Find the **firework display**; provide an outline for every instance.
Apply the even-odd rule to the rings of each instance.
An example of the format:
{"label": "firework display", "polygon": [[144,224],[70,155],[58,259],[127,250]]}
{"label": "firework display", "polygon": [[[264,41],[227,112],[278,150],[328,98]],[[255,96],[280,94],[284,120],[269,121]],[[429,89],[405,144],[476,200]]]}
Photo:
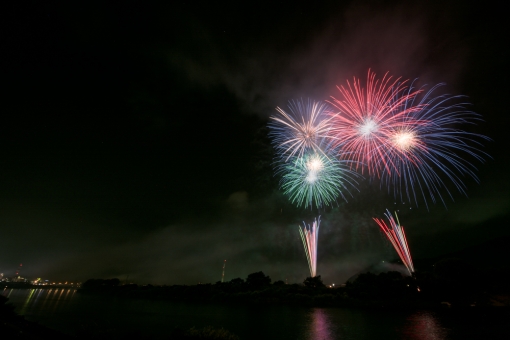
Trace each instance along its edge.
{"label": "firework display", "polygon": [[314,206],[318,208],[324,205],[331,205],[340,196],[346,199],[344,192],[350,193],[349,188],[355,187],[357,174],[353,171],[349,169],[348,161],[341,161],[332,157],[328,157],[323,153],[317,153],[306,153],[301,157],[293,157],[286,163],[280,165],[279,170],[282,174],[280,185],[284,193],[290,198],[291,202],[299,206],[310,207]]}
{"label": "firework display", "polygon": [[389,227],[383,219],[373,218],[373,219],[379,226],[389,240],[391,242],[397,253],[411,275],[414,273],[414,268],[406,237],[403,226],[401,226],[396,213],[394,218],[388,209],[385,215],[389,223]]}
{"label": "firework display", "polygon": [[318,237],[320,222],[320,216],[316,219],[315,219],[311,226],[303,222],[303,228],[299,227],[299,230],[303,244],[306,256],[308,261],[310,272],[311,277],[315,277],[317,273],[316,271],[317,261],[317,253]]}
{"label": "firework display", "polygon": [[287,161],[294,156],[303,157],[306,152],[322,153],[324,147],[323,143],[328,142],[324,139],[328,136],[330,118],[326,115],[328,104],[309,100],[306,103],[302,101],[293,101],[288,104],[289,111],[287,112],[278,107],[276,109],[280,115],[270,117],[271,120],[269,124],[270,132],[270,136],[278,156]]}
{"label": "firework display", "polygon": [[339,158],[353,157],[362,172],[366,169],[370,176],[379,178],[398,199],[417,204],[420,196],[428,207],[428,198],[434,203],[438,200],[446,204],[441,194],[442,189],[452,198],[448,185],[452,185],[460,192],[465,194],[465,186],[461,178],[470,177],[476,180],[475,167],[464,156],[483,162],[484,153],[477,149],[480,140],[488,139],[484,136],[467,132],[457,127],[480,120],[480,116],[465,109],[466,104],[458,102],[463,97],[443,95],[435,97],[431,94],[442,84],[437,85],[425,93],[423,88],[415,89],[412,84],[406,85],[409,81],[394,80],[386,75],[380,81],[375,79],[375,74],[369,71],[366,88],[362,87],[361,82],[355,78],[352,86],[348,81],[347,87],[339,87],[341,99],[333,98],[332,104],[340,111],[331,114],[330,138],[341,150]]}
{"label": "firework display", "polygon": [[[339,97],[332,96],[328,104],[311,100],[290,101],[287,111],[277,107],[278,115],[270,116],[269,135],[275,151],[275,169],[280,178],[280,187],[294,205],[301,207],[319,210],[331,205],[340,197],[346,200],[345,194],[357,186],[357,178],[366,174],[371,182],[385,188],[399,201],[417,205],[423,201],[428,210],[429,203],[445,202],[444,194],[453,199],[452,190],[466,195],[465,178],[477,180],[476,169],[472,162],[483,162],[487,155],[480,150],[481,142],[490,140],[485,136],[467,131],[462,127],[481,121],[481,116],[469,110],[463,96],[435,95],[443,84],[439,84],[427,90],[425,86],[417,87],[416,82],[385,75],[378,79],[370,69],[365,83],[356,78],[338,87]],[[385,214],[387,220],[373,218],[391,243],[410,274],[415,273],[404,230],[395,212],[395,218],[388,210]],[[320,221],[320,217],[309,226],[299,227],[312,278],[316,275],[318,233]]]}

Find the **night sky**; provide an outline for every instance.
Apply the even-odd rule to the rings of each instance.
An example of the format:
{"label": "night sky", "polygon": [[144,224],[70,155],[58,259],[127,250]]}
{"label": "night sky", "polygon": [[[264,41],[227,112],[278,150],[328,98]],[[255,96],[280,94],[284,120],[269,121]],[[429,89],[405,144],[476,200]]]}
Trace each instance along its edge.
{"label": "night sky", "polygon": [[1,112],[0,119],[0,271],[10,277],[23,262],[22,276],[64,280],[114,277],[139,283],[191,284],[220,281],[223,260],[227,259],[226,281],[261,270],[275,280],[302,282],[309,273],[297,226],[304,220],[310,223],[318,212],[295,207],[282,195],[272,169],[273,153],[267,134],[267,118],[292,99],[309,98],[323,101],[338,93],[336,86],[355,76],[364,79],[369,68],[381,77],[386,73],[430,85],[445,82],[441,93],[468,95],[472,110],[482,115],[485,122],[463,128],[492,138],[480,149],[490,155],[484,163],[475,162],[480,182],[466,177],[467,197],[456,191],[444,204],[411,206],[398,202],[378,186],[363,182],[349,199],[323,211],[319,242],[318,272],[326,283],[343,281],[372,264],[396,259],[396,255],[371,218],[382,217],[386,208],[398,210],[414,259],[437,256],[509,234],[510,198],[508,135],[509,59],[509,19],[501,1],[485,1],[475,5],[460,1],[337,1],[315,3],[309,1],[279,2],[165,2],[149,5],[144,2],[72,2],[63,6],[40,1],[14,2],[0,11]]}

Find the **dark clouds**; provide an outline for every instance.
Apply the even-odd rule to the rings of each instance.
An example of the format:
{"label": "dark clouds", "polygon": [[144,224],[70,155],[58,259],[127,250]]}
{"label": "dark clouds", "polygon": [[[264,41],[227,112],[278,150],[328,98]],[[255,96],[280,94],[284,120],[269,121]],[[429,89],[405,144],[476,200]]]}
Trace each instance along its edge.
{"label": "dark clouds", "polygon": [[[220,84],[224,85],[241,100],[245,110],[258,113],[265,117],[271,114],[276,105],[284,105],[291,98],[309,97],[323,101],[336,93],[335,85],[341,85],[354,76],[364,78],[369,67],[381,76],[388,71],[391,76],[422,79],[421,84],[443,82],[454,86],[464,70],[466,59],[470,52],[466,42],[473,36],[461,37],[454,23],[460,20],[457,15],[446,15],[444,11],[438,11],[437,4],[427,5],[423,3],[408,4],[395,2],[387,5],[355,2],[348,4],[338,4],[320,13],[321,19],[307,18],[308,11],[290,12],[283,16],[281,25],[268,24],[272,31],[265,27],[268,19],[262,17],[260,30],[266,39],[252,39],[248,33],[245,39],[235,39],[236,29],[213,30],[194,20],[183,23],[183,29],[192,32],[182,51],[182,45],[168,46],[170,65],[186,75],[190,81],[208,87]],[[202,53],[196,55],[185,51],[199,49]]]}
{"label": "dark clouds", "polygon": [[478,166],[481,184],[467,178],[468,198],[456,192],[446,205],[408,209],[376,187],[363,184],[348,202],[322,212],[318,271],[327,280],[341,282],[367,266],[396,257],[370,218],[382,215],[385,208],[398,209],[414,254],[421,257],[438,254],[476,242],[477,226],[483,225],[483,237],[505,235],[510,204],[508,175],[509,156],[504,148],[508,118],[505,102],[508,70],[508,28],[503,9],[494,5],[474,6],[461,1],[415,2],[329,2],[312,5],[298,2],[291,6],[275,4],[229,5],[208,4],[196,9],[195,4],[126,5],[13,5],[3,21],[5,50],[2,63],[6,91],[2,92],[0,191],[0,271],[10,275],[21,261],[26,275],[68,279],[115,276],[140,282],[175,283],[215,282],[220,279],[222,260],[227,259],[227,280],[262,270],[273,278],[298,282],[308,274],[297,226],[304,221],[310,222],[318,213],[295,208],[277,190],[277,178],[273,177],[265,124],[275,107],[297,98],[327,99],[336,93],[336,86],[355,76],[364,79],[368,69],[408,79],[420,78],[418,85],[445,82],[444,92],[468,95],[473,107],[487,121],[472,129],[494,139],[484,148],[493,158]]}

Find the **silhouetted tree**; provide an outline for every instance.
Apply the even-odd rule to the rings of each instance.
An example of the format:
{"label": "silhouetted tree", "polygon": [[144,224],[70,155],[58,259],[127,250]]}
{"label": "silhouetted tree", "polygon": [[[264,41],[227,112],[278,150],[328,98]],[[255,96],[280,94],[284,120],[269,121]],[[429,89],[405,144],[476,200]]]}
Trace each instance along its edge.
{"label": "silhouetted tree", "polygon": [[261,289],[267,286],[271,283],[271,279],[268,275],[267,277],[263,272],[258,272],[250,274],[249,274],[246,280],[247,285],[251,288],[249,289],[257,290]]}
{"label": "silhouetted tree", "polygon": [[471,277],[475,271],[473,267],[467,262],[461,259],[457,258],[447,258],[439,261],[434,264],[434,271],[437,276],[441,279],[456,282],[465,282],[471,279]]}
{"label": "silhouetted tree", "polygon": [[234,285],[240,285],[244,284],[244,280],[240,278],[236,278],[231,280],[228,282]]}
{"label": "silhouetted tree", "polygon": [[468,304],[475,300],[473,294],[477,289],[477,285],[479,281],[477,278],[478,274],[476,269],[469,263],[463,259],[455,258],[447,258],[439,261],[434,264],[434,273],[438,281],[436,289],[436,293],[444,300],[452,302],[460,302]]}
{"label": "silhouetted tree", "polygon": [[320,275],[313,277],[308,277],[304,280],[303,284],[307,287],[312,288],[324,288],[325,286],[322,280]]}

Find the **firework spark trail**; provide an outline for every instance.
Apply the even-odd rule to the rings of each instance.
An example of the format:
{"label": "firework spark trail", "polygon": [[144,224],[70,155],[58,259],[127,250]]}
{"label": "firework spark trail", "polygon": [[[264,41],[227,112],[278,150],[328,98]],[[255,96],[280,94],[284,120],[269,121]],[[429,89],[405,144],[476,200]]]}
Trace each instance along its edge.
{"label": "firework spark trail", "polygon": [[320,215],[312,224],[307,226],[305,222],[303,222],[304,227],[298,227],[301,237],[307,258],[309,266],[311,277],[316,277],[317,255],[318,237],[320,222]]}
{"label": "firework spark trail", "polygon": [[357,183],[356,178],[360,176],[354,171],[350,170],[348,161],[339,160],[333,157],[328,157],[323,153],[306,154],[302,157],[293,157],[289,162],[280,164],[277,173],[282,173],[282,177],[280,181],[280,186],[285,194],[290,198],[291,202],[299,206],[320,208],[324,205],[332,205],[340,195],[345,200],[347,200],[344,192],[350,193],[350,188],[356,188]]}
{"label": "firework spark trail", "polygon": [[443,190],[453,200],[451,192],[446,184],[452,184],[461,194],[466,194],[466,188],[463,182],[463,177],[470,177],[477,181],[474,165],[464,158],[468,156],[482,163],[486,154],[476,148],[481,145],[480,140],[491,140],[485,136],[458,129],[460,125],[471,124],[482,119],[480,115],[465,109],[466,103],[457,103],[461,96],[441,95],[433,98],[432,93],[443,84],[435,86],[425,93],[424,88],[417,89],[398,78],[393,81],[386,74],[380,81],[375,79],[375,74],[369,71],[365,90],[355,77],[353,85],[348,82],[346,87],[338,87],[343,99],[333,99],[332,103],[340,112],[331,113],[331,139],[342,152],[338,155],[342,159],[353,158],[352,166],[361,167],[362,173],[366,167],[371,178],[376,177],[392,191],[395,197],[418,205],[418,201],[422,198],[428,209],[429,197],[432,203],[439,201],[446,205],[441,193]]}
{"label": "firework spark trail", "polygon": [[326,141],[325,138],[329,136],[328,132],[330,128],[329,124],[330,118],[325,114],[328,110],[327,104],[310,100],[308,100],[306,104],[302,101],[291,101],[288,106],[289,112],[277,107],[277,111],[281,114],[277,116],[271,116],[269,125],[270,131],[269,135],[277,152],[278,157],[287,161],[294,156],[302,157],[306,151],[311,152],[322,153],[323,145]]}
{"label": "firework spark trail", "polygon": [[395,249],[398,255],[404,264],[411,275],[414,273],[414,268],[403,226],[401,226],[396,213],[394,219],[388,209],[385,215],[389,222],[390,228],[383,219],[373,218],[373,219],[379,226],[386,236],[390,241]]}

